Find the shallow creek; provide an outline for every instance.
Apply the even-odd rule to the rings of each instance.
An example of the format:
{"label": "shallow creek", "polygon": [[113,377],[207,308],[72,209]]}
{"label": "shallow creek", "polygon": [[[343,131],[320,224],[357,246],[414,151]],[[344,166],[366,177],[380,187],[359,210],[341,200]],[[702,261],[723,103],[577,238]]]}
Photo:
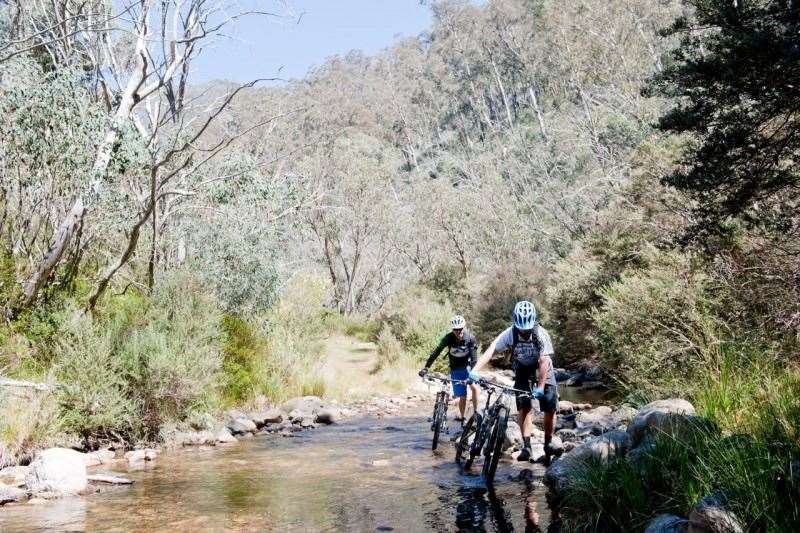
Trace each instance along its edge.
{"label": "shallow creek", "polygon": [[[534,519],[544,531],[551,521],[541,481],[543,466],[501,462],[493,492],[488,492],[480,477],[480,465],[465,473],[453,460],[453,449],[449,445],[436,455],[430,451],[430,431],[425,415],[377,419],[365,418],[297,434],[293,439],[271,436],[257,437],[232,445],[165,453],[141,470],[128,472],[135,483],[132,487],[118,487],[82,498],[65,499],[40,505],[20,505],[0,509],[0,532],[57,531],[505,531],[530,531]],[[566,390],[564,395],[573,401],[590,400],[585,395]]]}

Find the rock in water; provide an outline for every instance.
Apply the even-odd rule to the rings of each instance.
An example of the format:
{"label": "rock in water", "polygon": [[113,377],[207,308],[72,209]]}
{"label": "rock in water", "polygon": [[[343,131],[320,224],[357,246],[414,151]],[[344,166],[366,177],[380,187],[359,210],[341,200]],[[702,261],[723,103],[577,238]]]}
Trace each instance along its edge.
{"label": "rock in water", "polygon": [[314,415],[325,407],[324,402],[319,398],[315,396],[306,396],[304,397],[297,397],[289,400],[281,406],[281,410],[285,413],[290,413],[295,410],[303,414]]}
{"label": "rock in water", "polygon": [[275,424],[283,421],[284,415],[282,411],[278,409],[269,409],[265,411],[255,412],[248,415],[249,419],[254,422],[259,429],[269,424]]}
{"label": "rock in water", "polygon": [[23,490],[16,487],[9,486],[4,484],[0,483],[0,505],[3,505],[7,503],[18,502],[23,500],[27,497],[27,493]]}
{"label": "rock in water", "polygon": [[631,444],[631,440],[627,433],[620,431],[610,431],[599,436],[593,437],[587,440],[573,450],[569,456],[585,460],[593,459],[606,462],[614,458],[622,457],[629,451]]}
{"label": "rock in water", "polygon": [[216,441],[220,443],[233,443],[238,442],[238,439],[230,433],[230,431],[226,428],[222,428],[216,435]]}
{"label": "rock in water", "polygon": [[523,441],[520,428],[516,422],[509,420],[507,426],[503,448],[503,452],[509,449],[521,449]]}
{"label": "rock in water", "polygon": [[60,496],[82,494],[87,488],[86,461],[83,454],[70,449],[60,448],[51,448],[37,454],[26,476],[26,484],[31,494],[50,493]]}
{"label": "rock in water", "polygon": [[134,483],[133,480],[119,476],[120,475],[104,474],[99,473],[97,474],[89,475],[88,480],[92,482],[111,484],[125,484],[125,485]]}
{"label": "rock in water", "polygon": [[326,407],[317,412],[315,419],[315,422],[328,425],[335,423],[338,417],[338,413],[335,409],[330,407]]}
{"label": "rock in water", "polygon": [[137,450],[133,450],[125,453],[124,457],[130,464],[134,464],[139,462],[148,461],[152,461],[156,459],[158,452],[153,449],[141,449]]}
{"label": "rock in water", "polygon": [[17,487],[24,485],[26,476],[30,468],[26,466],[12,466],[0,470],[0,483]]}
{"label": "rock in water", "polygon": [[255,423],[249,419],[245,418],[235,418],[229,420],[226,425],[227,427],[234,435],[241,434],[251,433],[256,431],[257,427]]}
{"label": "rock in water", "polygon": [[575,427],[578,429],[582,429],[596,427],[606,430],[611,428],[613,424],[612,409],[607,406],[602,406],[589,410],[578,412],[575,418]]}
{"label": "rock in water", "polygon": [[687,521],[684,519],[674,515],[663,514],[657,516],[650,521],[645,528],[644,533],[684,533],[686,530]]}

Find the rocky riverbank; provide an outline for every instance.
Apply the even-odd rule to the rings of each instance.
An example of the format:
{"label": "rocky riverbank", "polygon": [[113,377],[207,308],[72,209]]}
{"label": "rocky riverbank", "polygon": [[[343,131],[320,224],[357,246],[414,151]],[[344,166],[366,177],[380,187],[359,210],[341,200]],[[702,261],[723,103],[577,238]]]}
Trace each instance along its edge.
{"label": "rocky riverbank", "polygon": [[[557,508],[560,501],[569,495],[575,484],[584,473],[585,466],[591,462],[607,463],[614,460],[623,460],[640,469],[645,458],[654,451],[653,438],[657,436],[666,436],[681,441],[686,440],[694,432],[702,431],[709,432],[718,431],[712,422],[695,414],[695,408],[684,399],[666,399],[650,403],[636,410],[624,405],[615,410],[603,407],[578,412],[572,421],[562,416],[563,423],[574,424],[575,429],[562,429],[557,432],[562,439],[571,434],[576,440],[564,442],[564,454],[547,469],[544,480],[549,490],[548,495],[552,505]],[[698,501],[688,517],[669,515],[659,515],[652,519],[645,529],[645,533],[660,533],[741,532],[745,530],[735,515],[726,508],[726,499],[723,492],[715,492],[707,495]]]}

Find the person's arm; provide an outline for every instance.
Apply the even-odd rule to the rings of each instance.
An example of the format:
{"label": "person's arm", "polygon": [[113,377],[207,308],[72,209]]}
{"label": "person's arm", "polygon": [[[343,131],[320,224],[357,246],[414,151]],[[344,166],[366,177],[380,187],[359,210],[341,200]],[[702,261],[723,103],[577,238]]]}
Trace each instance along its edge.
{"label": "person's arm", "polygon": [[444,335],[437,347],[432,351],[426,363],[424,368],[428,369],[438,357],[447,345],[447,335]]}
{"label": "person's arm", "polygon": [[538,387],[543,390],[547,376],[553,365],[552,361],[553,349],[552,342],[548,332],[544,328],[538,327],[536,333],[538,336],[541,346],[541,354],[539,358],[539,367],[538,365],[539,376]]}
{"label": "person's arm", "polygon": [[539,374],[538,387],[540,389],[544,389],[545,384],[547,375],[549,370],[552,365],[552,360],[550,355],[541,355],[539,358],[539,363],[538,370]]}
{"label": "person's arm", "polygon": [[477,361],[473,367],[471,372],[477,372],[483,368],[491,359],[495,352],[496,340],[495,339]]}

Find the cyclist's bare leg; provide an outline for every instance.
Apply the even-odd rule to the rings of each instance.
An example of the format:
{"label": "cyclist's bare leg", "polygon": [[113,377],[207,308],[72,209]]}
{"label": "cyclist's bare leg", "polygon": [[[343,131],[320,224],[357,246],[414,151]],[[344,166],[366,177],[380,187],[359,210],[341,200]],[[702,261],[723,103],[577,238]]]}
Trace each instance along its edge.
{"label": "cyclist's bare leg", "polygon": [[467,400],[466,396],[461,396],[463,397],[459,397],[458,407],[459,411],[459,415],[461,419],[464,419]]}
{"label": "cyclist's bare leg", "polygon": [[530,437],[532,432],[532,423],[531,408],[520,408],[518,411],[518,423],[523,437]]}
{"label": "cyclist's bare leg", "polygon": [[479,391],[479,387],[475,384],[470,384],[469,388],[471,392],[472,402],[473,408],[473,412],[478,412]]}
{"label": "cyclist's bare leg", "polygon": [[543,428],[545,435],[545,445],[551,441],[555,426],[555,412],[545,412],[543,420]]}

